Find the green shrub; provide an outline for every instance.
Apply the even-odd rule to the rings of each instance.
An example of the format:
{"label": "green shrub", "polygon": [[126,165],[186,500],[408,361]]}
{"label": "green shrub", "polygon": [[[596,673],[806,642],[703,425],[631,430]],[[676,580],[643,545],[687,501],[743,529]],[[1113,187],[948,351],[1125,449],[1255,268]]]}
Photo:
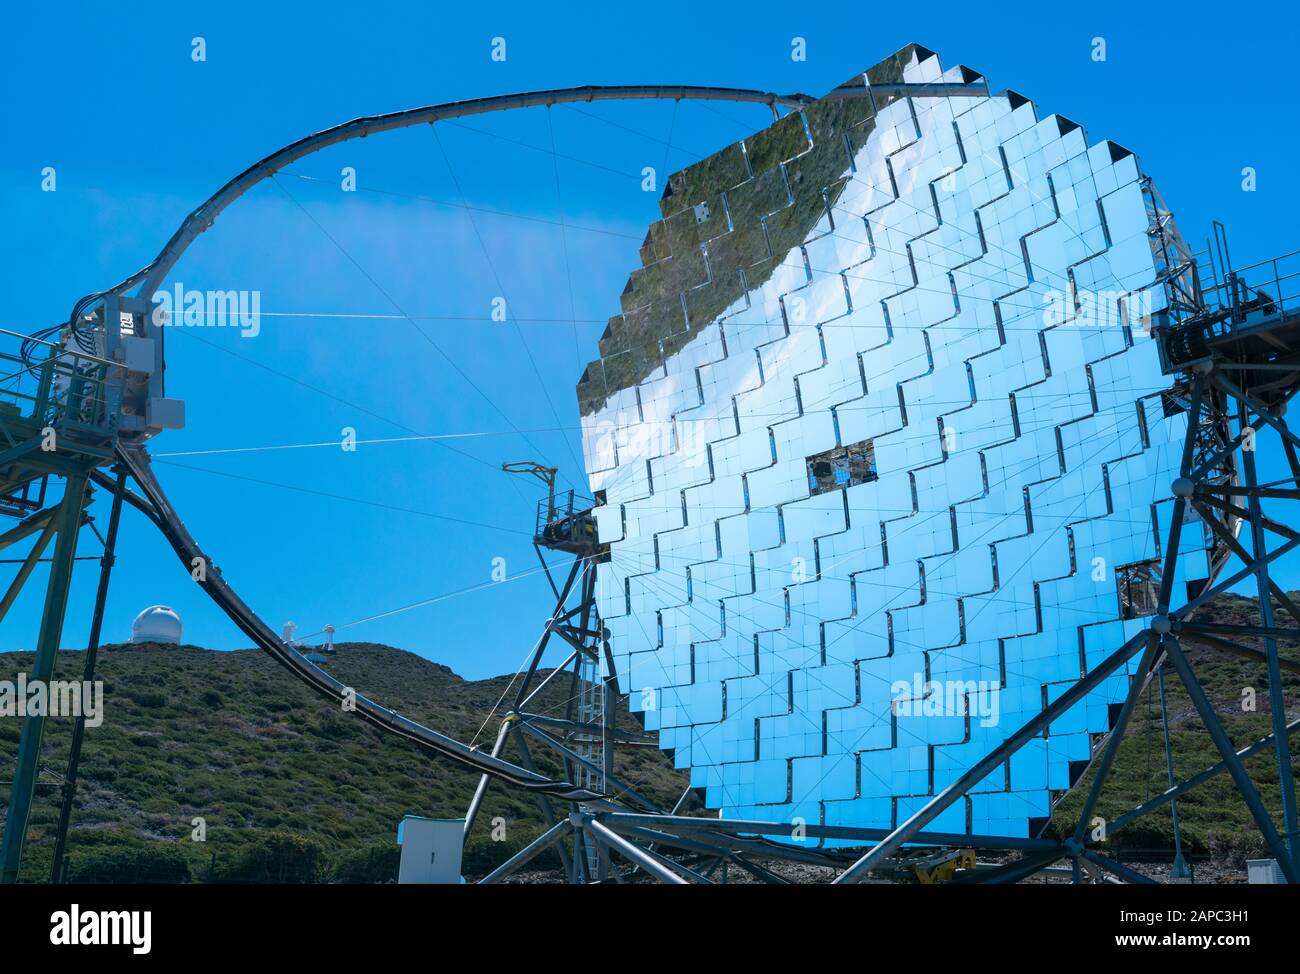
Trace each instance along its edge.
{"label": "green shrub", "polygon": [[223,702],[222,695],[214,690],[208,690],[199,697],[200,702],[214,710],[221,709]]}
{"label": "green shrub", "polygon": [[353,884],[365,884],[384,883],[397,880],[400,857],[400,847],[393,843],[381,843],[343,854],[335,863],[332,872],[333,882]]}
{"label": "green shrub", "polygon": [[276,831],[262,835],[244,847],[229,865],[218,864],[214,881],[229,883],[258,883],[303,884],[321,882],[324,878],[322,847],[316,840],[297,833]]}
{"label": "green shrub", "polygon": [[66,881],[79,884],[167,884],[188,883],[191,878],[190,866],[186,857],[174,843],[154,842],[142,845],[106,847],[83,853],[74,853],[69,861]]}

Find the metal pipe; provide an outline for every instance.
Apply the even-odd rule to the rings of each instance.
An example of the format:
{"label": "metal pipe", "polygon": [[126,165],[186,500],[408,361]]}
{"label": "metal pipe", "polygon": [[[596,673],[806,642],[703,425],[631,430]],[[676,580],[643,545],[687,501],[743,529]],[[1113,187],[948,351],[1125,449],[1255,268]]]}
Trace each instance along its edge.
{"label": "metal pipe", "polygon": [[[213,225],[219,215],[253,186],[306,155],[343,142],[391,130],[505,110],[610,100],[709,100],[756,103],[801,108],[817,100],[804,94],[783,95],[751,89],[720,87],[639,85],[619,86],[587,86],[494,96],[446,103],[352,120],[304,137],[264,157],[228,182],[186,218],[152,263],[107,291],[123,293],[140,283],[140,296],[149,298],[195,238]],[[937,83],[915,85],[906,83],[840,87],[830,94],[834,98],[892,95],[988,97],[987,82],[971,84]]]}
{"label": "metal pipe", "polygon": [[584,831],[591,835],[608,848],[618,853],[662,882],[677,885],[688,885],[688,882],[675,872],[662,865],[658,860],[598,821],[589,817],[583,817],[580,822]]}
{"label": "metal pipe", "polygon": [[228,617],[262,649],[304,683],[335,703],[346,702],[349,711],[380,729],[479,772],[491,774],[526,790],[539,791],[576,802],[600,799],[602,795],[568,781],[550,779],[480,751],[380,705],[347,686],[291,648],[240,598],[194,541],[150,469],[148,457],[142,447],[119,444],[117,454],[145,494],[157,514],[163,533],[188,573],[199,563],[207,568],[199,584]]}
{"label": "metal pipe", "polygon": [[[490,781],[490,775],[483,773],[473,795],[465,817],[463,836],[468,837],[475,822]],[[498,758],[501,752],[510,729],[511,718],[508,717],[502,721],[491,752],[492,758]]]}
{"label": "metal pipe", "polygon": [[[1169,719],[1164,674],[1163,661],[1157,672],[1159,696],[1162,716],[1163,739],[1167,768],[1167,783],[1172,788],[1176,783],[1169,725]],[[1184,878],[1187,874],[1187,867],[1183,856],[1180,823],[1176,798],[1170,800],[1175,850],[1175,856],[1172,873],[1175,878]]]}

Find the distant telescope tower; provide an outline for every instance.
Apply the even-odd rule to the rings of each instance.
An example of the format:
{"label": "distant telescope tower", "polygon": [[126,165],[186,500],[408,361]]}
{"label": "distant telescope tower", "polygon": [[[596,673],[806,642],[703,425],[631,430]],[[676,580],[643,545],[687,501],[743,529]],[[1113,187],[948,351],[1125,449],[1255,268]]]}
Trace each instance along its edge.
{"label": "distant telescope tower", "polygon": [[335,653],[334,638],[335,628],[331,623],[324,626],[323,632],[326,638],[324,649],[326,653]]}
{"label": "distant telescope tower", "polygon": [[297,642],[295,636],[296,624],[292,621],[287,621],[282,628],[282,641],[289,646],[297,647]]}
{"label": "distant telescope tower", "polygon": [[155,604],[145,609],[138,614],[133,623],[130,643],[135,644],[147,643],[179,645],[182,637],[183,627],[181,619],[177,612],[169,607]]}

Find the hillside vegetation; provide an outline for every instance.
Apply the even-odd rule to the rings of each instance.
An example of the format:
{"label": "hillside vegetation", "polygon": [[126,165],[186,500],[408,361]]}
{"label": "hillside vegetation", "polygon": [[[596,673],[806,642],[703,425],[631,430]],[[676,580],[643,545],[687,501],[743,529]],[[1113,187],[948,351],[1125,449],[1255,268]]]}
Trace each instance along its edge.
{"label": "hillside vegetation", "polygon": [[[1186,635],[1181,644],[1237,750],[1270,735],[1272,721],[1265,665],[1198,644]],[[1136,708],[1095,813],[1110,821],[1168,788],[1158,684],[1153,680]],[[1177,804],[1185,850],[1238,862],[1245,858],[1265,855],[1262,839],[1230,776],[1224,773],[1182,796]],[[1175,778],[1182,781],[1222,761],[1179,678],[1170,664],[1164,673]],[[1151,813],[1109,837],[1108,845],[1119,851],[1164,850],[1173,846],[1172,814],[1168,807]],[[1270,747],[1247,759],[1246,767],[1281,832],[1280,793],[1276,756]],[[1229,594],[1212,601],[1199,612],[1197,620],[1233,625],[1260,625],[1257,600]],[[1057,807],[1052,828],[1071,833],[1094,775],[1091,768]],[[1294,720],[1300,710],[1300,676],[1283,671],[1282,678],[1287,711]],[[1280,657],[1300,662],[1300,648],[1292,642],[1279,644]],[[1300,736],[1292,736],[1292,775],[1300,774]],[[1263,650],[1263,640],[1232,636],[1228,640]],[[1295,622],[1275,606],[1278,626],[1293,626]],[[1254,711],[1243,710],[1243,701],[1252,695]]]}
{"label": "hillside vegetation", "polygon": [[[393,837],[403,814],[460,818],[478,776],[387,736],[311,693],[258,651],[215,652],[191,647],[113,646],[101,652],[99,674],[105,683],[106,720],[87,734],[69,849],[69,876],[73,881],[374,882],[394,878],[398,852]],[[498,724],[487,720],[510,679],[467,681],[440,665],[389,646],[344,643],[327,666],[339,679],[399,712],[490,750]],[[1188,653],[1238,749],[1270,732],[1269,702],[1263,666],[1185,641]],[[1179,801],[1185,843],[1192,855],[1234,862],[1263,851],[1257,831],[1226,773]],[[1135,713],[1097,813],[1111,820],[1167,787],[1159,700],[1154,686]],[[465,872],[483,873],[539,834],[544,822],[533,797],[493,785],[466,851]],[[32,814],[23,880],[48,880],[61,777],[69,747],[71,720],[47,720],[42,780]],[[1176,775],[1181,780],[1220,761],[1176,674],[1166,674]],[[688,783],[657,748],[620,749],[616,771],[630,786],[670,807]],[[1110,848],[1124,855],[1172,847],[1171,817],[1167,807],[1110,836]],[[1254,601],[1227,595],[1205,609],[1202,618],[1228,623],[1257,623]],[[1279,807],[1277,766],[1270,750],[1251,759],[1248,768],[1276,815]],[[1059,805],[1051,829],[1071,831],[1092,773],[1088,771]],[[0,720],[0,765],[11,775],[22,721]],[[568,677],[554,680],[531,709],[562,715]],[[31,653],[0,654],[0,679],[31,668]],[[56,677],[79,679],[83,653],[62,652]],[[1300,678],[1287,674],[1284,679],[1290,713],[1300,710]],[[543,774],[560,774],[543,746],[530,749]],[[1243,689],[1254,688],[1256,711],[1242,712]],[[191,841],[195,818],[206,821],[206,841]],[[491,821],[505,820],[505,841],[491,840]],[[621,708],[620,726],[640,726]],[[1282,647],[1285,657],[1300,659],[1294,645]]]}
{"label": "hillside vegetation", "polygon": [[[104,681],[105,720],[86,734],[68,854],[72,880],[321,881],[379,881],[396,875],[395,829],[404,814],[461,818],[478,775],[380,732],[305,688],[258,650],[218,652],[191,647],[127,646],[101,650],[97,675]],[[344,643],[326,666],[338,679],[401,713],[490,751],[500,719],[484,724],[510,678],[468,682],[443,666],[390,646]],[[466,853],[466,870],[483,872],[541,833],[543,820],[534,797],[498,786],[491,787]],[[42,782],[34,805],[22,879],[47,882],[72,719],[52,718],[46,721]],[[619,750],[616,772],[639,792],[672,804],[686,787],[686,779],[656,747]],[[557,677],[529,707],[535,712],[563,716],[570,680]],[[0,720],[0,762],[6,780],[12,774],[22,720]],[[0,679],[31,669],[32,653],[0,654]],[[80,679],[83,652],[61,652],[55,678]],[[534,744],[531,754],[543,774],[560,775],[546,748]],[[491,820],[505,819],[505,841],[491,840]],[[206,821],[206,841],[191,841],[195,817]],[[623,708],[619,726],[640,729]],[[504,756],[519,760],[511,745]]]}

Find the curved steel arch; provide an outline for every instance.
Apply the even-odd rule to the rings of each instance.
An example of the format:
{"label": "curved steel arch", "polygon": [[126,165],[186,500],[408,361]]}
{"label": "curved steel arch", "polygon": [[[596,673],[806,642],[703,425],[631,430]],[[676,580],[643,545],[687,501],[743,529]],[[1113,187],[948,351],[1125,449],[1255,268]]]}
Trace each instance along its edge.
{"label": "curved steel arch", "polygon": [[[818,100],[802,93],[779,94],[757,89],[709,86],[629,85],[616,86],[592,85],[485,97],[445,103],[354,119],[315,133],[287,145],[249,166],[189,214],[153,261],[112,288],[86,296],[78,304],[78,309],[109,293],[122,294],[139,284],[139,296],[148,297],[195,239],[213,224],[219,214],[255,185],[295,161],[317,151],[350,140],[392,130],[499,111],[570,103],[616,100],[692,100],[743,102],[798,109]],[[838,87],[825,96],[837,98],[895,94],[932,97],[986,97],[989,93],[987,83],[943,83],[897,83]]]}
{"label": "curved steel arch", "polygon": [[[123,294],[139,284],[139,295],[146,298],[156,289],[187,248],[228,207],[258,183],[301,158],[334,145],[373,134],[440,121],[515,109],[571,103],[613,100],[705,100],[743,102],[798,108],[815,100],[804,94],[781,95],[756,89],[690,86],[629,85],[625,86],[585,86],[493,96],[443,103],[351,120],[306,136],[279,149],[243,170],[188,215],[152,262],[112,288],[82,298],[79,308],[109,293]],[[866,88],[854,89],[865,95]]]}

